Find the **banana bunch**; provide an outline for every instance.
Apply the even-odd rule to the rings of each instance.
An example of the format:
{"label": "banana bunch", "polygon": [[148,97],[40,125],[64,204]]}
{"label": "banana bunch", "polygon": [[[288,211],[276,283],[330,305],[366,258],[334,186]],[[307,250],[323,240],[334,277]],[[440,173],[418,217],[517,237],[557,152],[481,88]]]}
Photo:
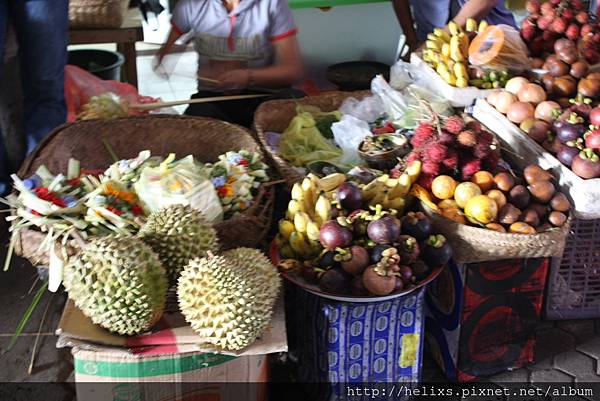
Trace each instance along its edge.
{"label": "banana bunch", "polygon": [[332,196],[339,186],[346,181],[346,175],[338,173],[334,173],[323,178],[319,178],[312,174],[307,175],[302,181],[294,184],[291,191],[291,200],[289,201],[285,219],[279,221],[279,233],[276,238],[276,242],[283,257],[288,258],[296,258],[307,260],[315,257],[323,250],[319,240],[321,225],[331,219],[332,204],[331,202]]}
{"label": "banana bunch", "polygon": [[397,210],[400,215],[406,204],[406,198],[410,191],[412,185],[418,178],[420,174],[422,163],[418,160],[409,164],[404,172],[398,178],[391,178],[388,174],[384,174],[369,183],[362,186],[363,200],[367,201],[370,206],[381,205],[383,209]]}
{"label": "banana bunch", "polygon": [[473,19],[468,19],[464,30],[452,20],[448,25],[449,33],[440,28],[435,28],[433,33],[428,34],[426,44],[426,48],[423,52],[423,60],[433,67],[441,77],[449,84],[456,87],[463,88],[469,86],[468,61],[468,51],[470,43],[470,38],[474,37],[478,32],[482,32],[487,26],[487,22],[483,21],[479,24]]}

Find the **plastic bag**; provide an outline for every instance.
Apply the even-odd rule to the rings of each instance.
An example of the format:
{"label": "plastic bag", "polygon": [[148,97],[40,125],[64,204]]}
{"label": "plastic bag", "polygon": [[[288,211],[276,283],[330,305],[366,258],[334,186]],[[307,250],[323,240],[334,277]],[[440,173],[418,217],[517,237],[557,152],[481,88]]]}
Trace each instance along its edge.
{"label": "plastic bag", "polygon": [[363,121],[372,122],[376,120],[385,112],[383,102],[379,96],[370,96],[360,100],[352,97],[345,99],[339,109],[342,115],[350,115]]}
{"label": "plastic bag", "polygon": [[419,73],[415,66],[409,63],[399,60],[391,67],[390,74],[390,86],[397,90],[401,90],[414,83],[415,81],[415,77],[419,75]]}
{"label": "plastic bag", "polygon": [[150,166],[143,169],[139,179],[133,186],[147,213],[155,211],[167,206],[177,204],[189,205],[193,208],[202,212],[209,221],[215,223],[223,221],[223,210],[221,203],[212,183],[203,168],[196,164],[191,155],[174,162],[175,155],[171,154],[159,165],[155,167]]}
{"label": "plastic bag", "polygon": [[[72,122],[76,120],[76,116],[82,111],[82,107],[88,102],[91,97],[100,95],[111,92],[119,96],[123,100],[129,103],[150,103],[158,100],[148,96],[141,96],[133,85],[116,81],[107,80],[103,80],[88,72],[76,66],[70,65],[65,66],[65,96],[68,113],[67,114],[67,121]],[[143,114],[148,112],[136,111],[129,108],[129,114]]]}
{"label": "plastic bag", "polygon": [[385,111],[396,125],[408,129],[412,129],[417,126],[418,121],[429,117],[433,111],[439,114],[449,116],[455,112],[449,102],[430,91],[416,84],[412,84],[401,91],[394,90],[385,80],[382,76],[378,75],[373,80],[371,86],[371,90],[380,97],[383,103]]}
{"label": "plastic bag", "polygon": [[342,151],[322,135],[316,126],[315,118],[311,112],[302,111],[306,109],[298,108],[299,113],[292,119],[289,125],[283,133],[279,142],[279,150],[281,155],[296,167],[303,167],[312,162],[319,161],[330,161],[342,155]]}
{"label": "plastic bag", "polygon": [[343,152],[339,159],[340,163],[345,165],[354,166],[362,163],[358,151],[358,147],[365,137],[371,135],[371,131],[368,123],[351,115],[343,115],[343,116],[340,122],[333,124],[332,129],[334,136],[336,142]]}
{"label": "plastic bag", "polygon": [[485,30],[474,38],[469,48],[469,60],[470,64],[490,69],[512,71],[518,72],[531,69],[530,61],[528,55],[528,48],[521,38],[519,31],[508,25],[501,24],[488,26]]}

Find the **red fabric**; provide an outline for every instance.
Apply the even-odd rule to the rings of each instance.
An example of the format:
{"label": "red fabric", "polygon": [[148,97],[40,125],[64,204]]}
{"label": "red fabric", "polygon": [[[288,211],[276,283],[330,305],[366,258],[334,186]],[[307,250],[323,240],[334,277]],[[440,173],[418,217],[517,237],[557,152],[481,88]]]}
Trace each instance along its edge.
{"label": "red fabric", "polygon": [[172,28],[179,36],[183,35],[184,32],[176,25],[174,21],[171,21]]}
{"label": "red fabric", "polygon": [[[133,85],[121,82],[108,80],[103,80],[88,72],[74,65],[67,65],[65,68],[65,94],[67,109],[67,121],[72,122],[76,120],[76,116],[81,112],[82,108],[89,100],[92,96],[96,96],[108,92],[114,93],[129,103],[150,103],[158,100],[148,96],[141,96]],[[148,112],[144,112],[129,110],[133,114],[144,114]]]}
{"label": "red fabric", "polygon": [[297,34],[298,30],[297,28],[294,28],[290,30],[281,34],[274,36],[270,38],[271,42],[273,42],[278,41]]}
{"label": "red fabric", "polygon": [[236,20],[236,16],[235,14],[230,16],[230,29],[227,41],[229,50],[233,52],[235,49],[235,40],[234,42],[233,32]]}

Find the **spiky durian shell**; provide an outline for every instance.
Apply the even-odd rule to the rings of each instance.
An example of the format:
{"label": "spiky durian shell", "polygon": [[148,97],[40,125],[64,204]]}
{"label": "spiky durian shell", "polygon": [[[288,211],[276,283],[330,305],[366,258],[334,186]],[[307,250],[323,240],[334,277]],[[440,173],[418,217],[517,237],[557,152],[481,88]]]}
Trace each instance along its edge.
{"label": "spiky durian shell", "polygon": [[65,268],[64,283],[69,295],[79,309],[95,323],[112,332],[122,335],[133,335],[148,331],[162,316],[166,299],[167,281],[164,269],[155,253],[141,241],[133,237],[113,235],[92,240],[80,254],[73,258]]}
{"label": "spiky durian shell", "polygon": [[186,320],[202,339],[221,348],[234,351],[245,348],[263,333],[270,320],[280,287],[280,280],[276,269],[266,257],[259,251],[247,248],[239,248],[224,252],[222,255],[193,259],[185,268],[179,277],[178,290],[179,306]]}
{"label": "spiky durian shell", "polygon": [[202,213],[188,206],[178,205],[173,205],[161,209],[151,214],[148,218],[146,223],[137,235],[156,252],[165,267],[170,285],[175,284],[182,269],[193,258],[206,256],[207,251],[217,252],[218,248],[218,243],[216,232],[210,223],[203,217]]}

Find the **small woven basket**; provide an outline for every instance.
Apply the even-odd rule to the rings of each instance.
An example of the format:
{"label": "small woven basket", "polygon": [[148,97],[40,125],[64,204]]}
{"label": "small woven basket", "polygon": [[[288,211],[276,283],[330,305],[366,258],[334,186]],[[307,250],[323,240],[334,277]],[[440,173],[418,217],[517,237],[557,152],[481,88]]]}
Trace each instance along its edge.
{"label": "small woven basket", "polygon": [[129,0],[69,0],[69,23],[71,29],[117,28],[121,27],[125,18],[128,8]]}
{"label": "small woven basket", "polygon": [[566,240],[569,233],[571,218],[560,228],[542,233],[530,235],[522,234],[502,233],[487,229],[470,226],[458,223],[436,213],[430,208],[421,202],[421,207],[429,218],[435,231],[445,236],[452,247],[455,261],[461,263],[472,263],[496,260],[563,256]]}
{"label": "small woven basket", "polygon": [[[155,116],[134,117],[106,120],[92,120],[62,125],[49,134],[27,158],[18,172],[19,177],[27,177],[34,173],[39,166],[44,165],[51,171],[56,173],[67,171],[68,159],[73,158],[80,160],[83,168],[105,170],[113,161],[103,143],[108,143],[120,159],[135,158],[141,150],[149,150],[155,155],[165,156],[172,152],[181,157],[191,154],[201,162],[215,162],[220,155],[228,151],[237,151],[243,149],[264,154],[248,130],[239,126],[208,118],[179,116]],[[275,186],[268,183],[263,183],[250,207],[237,215],[220,223],[215,226],[221,243],[224,249],[239,247],[256,247],[263,241],[270,227],[273,213]],[[47,251],[39,248],[46,234],[35,230],[22,229],[15,241],[15,251],[35,265],[48,265],[49,256]],[[67,253],[71,255],[77,252],[76,244],[72,243],[67,248]]]}
{"label": "small woven basket", "polygon": [[273,100],[262,103],[258,108],[254,117],[254,127],[259,140],[266,151],[273,164],[277,169],[283,179],[290,185],[302,179],[304,175],[298,171],[295,167],[277,153],[269,144],[266,137],[267,132],[283,133],[290,123],[293,118],[297,115],[296,108],[300,105],[317,107],[324,112],[331,112],[337,110],[341,105],[344,100],[350,97],[361,99],[371,94],[371,91],[360,91],[356,92],[332,92],[317,96],[307,97],[298,99]]}

